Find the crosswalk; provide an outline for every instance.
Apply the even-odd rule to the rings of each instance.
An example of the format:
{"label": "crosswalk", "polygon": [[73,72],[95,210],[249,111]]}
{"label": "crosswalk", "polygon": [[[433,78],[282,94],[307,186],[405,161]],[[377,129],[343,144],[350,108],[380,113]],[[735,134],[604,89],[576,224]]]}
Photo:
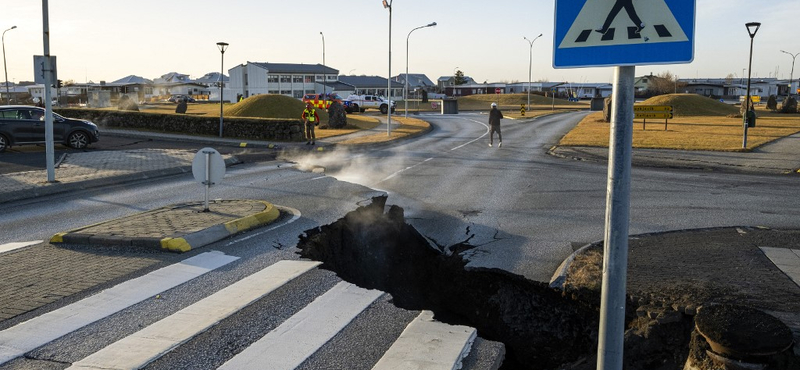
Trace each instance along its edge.
{"label": "crosswalk", "polygon": [[[309,369],[460,369],[496,369],[501,362],[504,352],[502,344],[478,339],[475,328],[444,324],[433,319],[433,313],[429,311],[398,313],[398,308],[387,309],[391,298],[384,292],[362,288],[340,280],[331,274],[323,276],[337,279],[320,289],[309,288],[295,294],[287,293],[287,286],[318,281],[318,262],[291,260],[278,261],[122,338],[111,339],[80,359],[73,360],[37,358],[37,351],[50,346],[68,346],[70,342],[58,339],[109,317],[138,303],[236,261],[239,258],[212,250],[121,284],[64,307],[0,331],[0,369],[23,367],[26,361],[56,361],[62,366],[66,362],[70,369],[198,368],[294,370]],[[268,307],[299,306],[271,326],[266,326],[259,338],[244,341],[246,345],[233,350],[225,348],[204,353],[221,353],[221,357],[202,363],[192,351],[202,345],[225,346],[218,331],[231,330],[242,333],[249,329],[236,323],[247,309],[247,320],[270,321],[280,316],[275,309],[262,311],[252,310],[264,301],[290,299],[314,293],[301,304],[280,301]],[[346,342],[356,338],[354,348],[365,347],[364,338],[376,347],[353,350]],[[191,363],[174,360],[181,357],[191,359]],[[242,338],[227,338],[228,342],[240,342]],[[387,330],[387,320],[392,324],[397,329]],[[59,348],[60,352],[70,352],[70,348]],[[260,320],[252,315],[263,315]]]}
{"label": "crosswalk", "polygon": [[[626,29],[622,32],[617,32],[616,28],[612,27],[602,33],[592,29],[585,29],[580,31],[580,32],[573,42],[577,45],[591,41],[595,38],[599,38],[600,42],[610,42],[620,38],[631,40],[638,40],[649,41],[649,37],[643,36],[640,29],[634,26],[624,28]],[[668,29],[666,25],[658,24],[653,26],[654,29],[659,39],[668,39],[674,37]]]}

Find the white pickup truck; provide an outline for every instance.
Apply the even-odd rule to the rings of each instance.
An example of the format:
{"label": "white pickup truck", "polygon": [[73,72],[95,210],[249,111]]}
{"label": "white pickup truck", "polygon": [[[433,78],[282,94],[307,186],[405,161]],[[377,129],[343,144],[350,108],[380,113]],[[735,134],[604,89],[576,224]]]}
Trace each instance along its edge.
{"label": "white pickup truck", "polygon": [[[346,100],[350,101],[351,107],[353,111],[363,112],[367,109],[379,109],[381,113],[386,114],[389,108],[389,104],[383,98],[372,95],[350,95]],[[396,107],[396,102],[391,100],[391,111],[394,112]]]}

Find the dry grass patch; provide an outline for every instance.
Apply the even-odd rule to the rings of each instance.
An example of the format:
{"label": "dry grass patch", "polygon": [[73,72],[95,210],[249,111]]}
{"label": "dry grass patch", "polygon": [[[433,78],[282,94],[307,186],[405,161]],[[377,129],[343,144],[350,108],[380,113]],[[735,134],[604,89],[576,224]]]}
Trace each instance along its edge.
{"label": "dry grass patch", "polygon": [[315,133],[316,138],[320,139],[325,138],[349,134],[358,131],[372,129],[380,125],[380,121],[377,118],[365,116],[349,115],[347,117],[348,124],[344,128],[338,129],[323,128],[327,122],[327,114],[326,119],[321,121],[321,126],[316,128]]}
{"label": "dry grass patch", "polygon": [[[474,110],[487,111],[491,109],[490,105],[493,101],[498,104],[498,109],[504,111],[519,111],[522,104],[527,107],[528,99],[528,94],[496,94],[494,95],[487,94],[483,95],[474,95],[458,98],[458,102],[459,110]],[[549,97],[545,97],[531,93],[530,97],[531,107],[531,111],[542,110],[552,110],[553,106],[557,109],[585,109],[589,108],[588,101],[582,102],[570,102],[566,100],[557,98],[554,100]]]}
{"label": "dry grass patch", "polygon": [[[741,118],[732,118],[721,116],[683,116],[669,120],[665,132],[663,120],[648,120],[646,124],[640,119],[634,120],[633,135],[633,148],[727,151],[742,151],[743,122]],[[773,113],[764,109],[757,109],[757,126],[748,129],[748,150],[781,138],[800,132],[800,114],[785,114]],[[559,146],[583,146],[608,147],[610,125],[602,120],[602,112],[596,112],[587,116],[570,132],[561,139]]]}
{"label": "dry grass patch", "polygon": [[[350,145],[379,143],[386,142],[402,138],[420,133],[429,129],[430,125],[428,122],[416,118],[392,117],[393,125],[390,137],[384,132],[353,138],[341,142],[338,144]],[[400,126],[394,126],[394,122],[400,123]]]}

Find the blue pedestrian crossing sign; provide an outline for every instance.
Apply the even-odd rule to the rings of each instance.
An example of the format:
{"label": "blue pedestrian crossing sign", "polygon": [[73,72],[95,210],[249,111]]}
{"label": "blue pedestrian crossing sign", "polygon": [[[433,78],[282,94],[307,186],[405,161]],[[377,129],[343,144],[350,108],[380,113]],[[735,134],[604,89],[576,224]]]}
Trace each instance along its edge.
{"label": "blue pedestrian crossing sign", "polygon": [[597,67],[602,66],[634,66],[638,65],[690,63],[694,59],[695,0],[556,0],[553,68]]}

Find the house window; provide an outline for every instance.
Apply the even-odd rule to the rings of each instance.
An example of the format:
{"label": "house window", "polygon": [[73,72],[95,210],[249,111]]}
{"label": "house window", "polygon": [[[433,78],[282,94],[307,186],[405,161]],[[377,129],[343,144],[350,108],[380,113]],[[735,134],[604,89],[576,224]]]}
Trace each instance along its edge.
{"label": "house window", "polygon": [[324,81],[324,76],[322,75],[316,75],[316,81]]}
{"label": "house window", "polygon": [[289,75],[281,75],[280,78],[280,82],[283,83],[290,83],[291,81],[291,76]]}
{"label": "house window", "polygon": [[278,76],[276,75],[268,75],[268,83],[278,83],[279,81]]}
{"label": "house window", "polygon": [[337,75],[327,75],[328,82],[329,81],[336,81],[337,79]]}
{"label": "house window", "polygon": [[303,76],[299,75],[295,75],[294,77],[293,75],[293,82],[296,83],[303,83]]}
{"label": "house window", "polygon": [[277,90],[268,90],[268,94],[279,94],[279,91]]}
{"label": "house window", "polygon": [[292,95],[292,91],[290,90],[282,90],[281,89],[280,94],[285,95]]}
{"label": "house window", "polygon": [[314,76],[312,75],[307,75],[305,76],[304,77],[305,83],[313,83],[314,81]]}
{"label": "house window", "polygon": [[295,90],[293,93],[294,98],[299,98],[297,99],[303,98],[303,91],[301,90]]}

